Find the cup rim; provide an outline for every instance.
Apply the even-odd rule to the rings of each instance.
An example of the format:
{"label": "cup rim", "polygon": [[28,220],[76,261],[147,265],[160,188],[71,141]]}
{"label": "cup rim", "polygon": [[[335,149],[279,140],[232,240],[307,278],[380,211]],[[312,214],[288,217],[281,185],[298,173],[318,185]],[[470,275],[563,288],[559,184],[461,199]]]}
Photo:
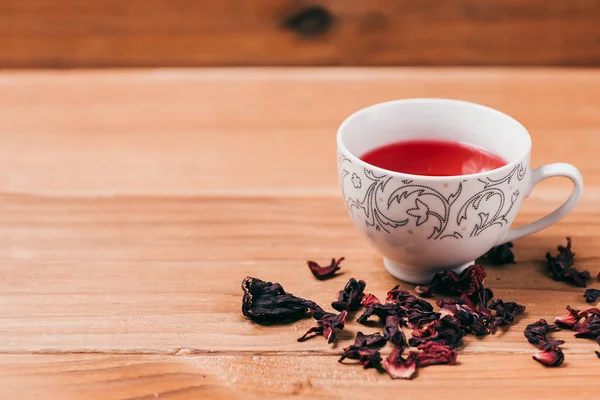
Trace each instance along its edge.
{"label": "cup rim", "polygon": [[[388,176],[409,179],[416,179],[430,181],[441,181],[457,179],[474,179],[483,177],[498,172],[508,172],[515,168],[530,152],[532,144],[531,136],[523,124],[511,116],[493,108],[479,104],[462,100],[443,98],[408,98],[381,102],[359,109],[344,119],[338,128],[336,137],[337,147],[347,158],[363,167],[366,167],[376,172],[383,173]],[[504,166],[494,169],[471,174],[442,176],[438,176],[420,175],[398,172],[381,168],[365,162],[348,150],[343,142],[342,133],[345,127],[352,122],[352,120],[371,109],[380,107],[384,105],[403,103],[412,103],[410,102],[453,103],[498,114],[513,121],[522,128],[527,138],[527,145],[520,156],[509,162]]]}

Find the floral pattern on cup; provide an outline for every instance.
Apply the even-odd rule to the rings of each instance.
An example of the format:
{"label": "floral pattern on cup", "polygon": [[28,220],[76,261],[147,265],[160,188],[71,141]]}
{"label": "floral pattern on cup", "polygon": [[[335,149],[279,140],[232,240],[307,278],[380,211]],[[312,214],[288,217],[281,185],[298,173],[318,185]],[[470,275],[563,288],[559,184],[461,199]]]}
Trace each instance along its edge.
{"label": "floral pattern on cup", "polygon": [[[467,193],[464,184],[466,179],[458,182],[454,188],[447,188],[444,194],[439,188],[414,183],[412,179],[403,179],[376,172],[368,168],[352,167],[350,159],[339,153],[338,164],[340,180],[346,206],[351,215],[359,212],[367,227],[389,233],[400,227],[419,227],[428,222],[434,221],[428,240],[458,239],[477,236],[491,227],[502,227],[509,224],[508,217],[522,194],[517,183],[524,179],[528,168],[524,161],[517,165],[509,172],[499,178],[487,176],[483,179],[477,178],[478,188],[470,186]],[[403,212],[391,210],[395,206],[411,202]],[[477,222],[468,227],[465,222],[471,220],[475,213]],[[348,179],[354,190],[348,188]]]}

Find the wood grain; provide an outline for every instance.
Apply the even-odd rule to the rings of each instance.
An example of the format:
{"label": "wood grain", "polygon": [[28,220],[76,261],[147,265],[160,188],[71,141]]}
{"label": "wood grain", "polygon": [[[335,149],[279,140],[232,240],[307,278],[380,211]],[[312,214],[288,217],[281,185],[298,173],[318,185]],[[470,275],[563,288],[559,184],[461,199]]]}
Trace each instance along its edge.
{"label": "wood grain", "polygon": [[448,2],[432,0],[318,0],[314,1],[244,0],[195,1],[189,0],[105,0],[99,1],[57,0],[4,0],[0,5],[0,67],[40,67],[61,68],[117,66],[197,66],[337,65],[568,65],[591,66],[600,64],[600,29],[597,22],[600,18],[600,4],[593,0],[460,0]]}
{"label": "wood grain", "polygon": [[[312,399],[319,398],[348,399],[381,398],[400,392],[402,396],[435,399],[441,392],[471,400],[479,398],[499,399],[503,396],[526,399],[541,396],[550,400],[563,400],[572,388],[573,382],[594,382],[597,378],[597,360],[582,354],[571,355],[565,368],[532,368],[530,355],[493,354],[461,357],[459,367],[437,366],[422,369],[413,381],[393,381],[373,370],[364,370],[354,365],[339,365],[334,356],[310,355],[292,357],[288,355],[182,356],[99,355],[74,354],[70,355],[0,355],[0,374],[7,381],[0,381],[0,395],[6,400],[29,398],[57,398],[66,400],[113,399],[232,399]],[[596,399],[597,389],[592,383],[577,389],[577,396],[588,399]],[[563,391],[552,390],[560,386]]]}
{"label": "wood grain", "polygon": [[[528,128],[534,140],[532,166],[561,161],[574,163],[583,171],[588,185],[582,207],[589,205],[594,209],[600,196],[596,188],[600,183],[599,168],[594,157],[580,157],[583,147],[591,154],[600,153],[600,100],[600,70],[524,69],[324,69],[224,69],[97,72],[6,72],[0,76],[0,132],[4,132],[0,154],[0,189],[7,192],[54,196],[168,195],[337,196],[338,190],[333,158],[336,128],[346,116],[362,107],[379,102],[408,97],[450,97],[481,103],[501,110],[518,119]],[[565,187],[557,179],[537,187],[531,196],[553,208],[564,196]]]}
{"label": "wood grain", "polygon": [[[600,369],[593,340],[574,339],[568,330],[553,335],[565,340],[565,366],[548,370],[530,359],[535,350],[521,334],[527,323],[561,314],[565,306],[584,307],[582,290],[549,279],[544,268],[544,254],[572,234],[579,267],[598,274],[600,220],[597,209],[600,181],[596,161],[600,71],[438,69],[262,70],[19,72],[0,73],[0,328],[0,399],[142,399],[343,398],[388,397],[401,391],[404,396],[426,398],[451,394],[467,399],[571,398],[574,387],[581,398],[594,399]],[[370,332],[378,329],[349,322],[337,346],[329,346],[320,337],[298,344],[295,339],[313,324],[310,319],[283,326],[261,327],[242,317],[240,280],[247,274],[282,283],[287,290],[327,306],[350,276],[366,280],[368,290],[381,296],[397,282],[382,269],[380,259],[350,223],[336,187],[333,136],[340,119],[364,104],[402,96],[449,96],[478,101],[514,114],[529,127],[534,139],[534,165],[552,161],[571,161],[582,169],[587,186],[581,205],[561,223],[516,242],[517,265],[488,268],[488,284],[498,297],[525,303],[528,312],[507,330],[483,339],[468,338],[455,367],[427,367],[411,382],[399,382],[355,366],[338,365],[337,356],[358,330]],[[570,187],[552,179],[532,193],[517,218],[518,225],[534,219],[559,204]],[[346,255],[341,277],[327,281],[315,281],[303,262],[307,259],[323,260]]]}

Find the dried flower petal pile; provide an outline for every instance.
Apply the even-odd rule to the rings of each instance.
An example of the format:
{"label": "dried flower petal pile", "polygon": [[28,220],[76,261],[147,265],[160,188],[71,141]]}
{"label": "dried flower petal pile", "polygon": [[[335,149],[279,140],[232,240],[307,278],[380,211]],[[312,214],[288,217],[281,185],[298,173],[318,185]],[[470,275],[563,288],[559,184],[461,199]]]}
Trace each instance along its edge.
{"label": "dried flower petal pile", "polygon": [[[358,310],[361,306],[365,308],[356,321],[361,324],[380,323],[382,333],[366,334],[358,332],[353,344],[343,349],[339,362],[355,360],[365,368],[384,370],[393,378],[412,379],[420,368],[435,365],[456,363],[457,351],[463,344],[463,337],[470,333],[478,336],[493,334],[500,327],[513,324],[517,316],[525,312],[525,307],[515,302],[493,299],[494,293],[484,286],[486,271],[481,265],[472,265],[460,273],[449,271],[437,272],[430,286],[417,286],[414,291],[422,297],[451,296],[437,299],[436,303],[440,310],[435,311],[432,304],[397,285],[388,292],[383,303],[373,294],[365,294],[366,283],[362,280],[350,279],[331,305],[339,314],[328,312],[312,301],[298,297],[286,292],[281,285],[250,277],[245,278],[242,283],[243,292],[242,313],[255,322],[266,325],[293,322],[311,315],[318,323],[297,340],[302,341],[312,334],[323,335],[329,344],[336,340],[336,330],[343,330],[349,312]],[[580,311],[567,306],[567,312],[554,320],[554,326],[542,319],[525,327],[524,334],[527,340],[540,350],[532,357],[545,366],[556,367],[563,363],[564,355],[560,347],[565,341],[549,339],[548,334],[562,327],[573,330],[576,337],[593,338],[600,344],[600,309],[590,308]],[[548,268],[553,278],[584,287],[591,278],[587,271],[578,271],[573,267],[575,254],[571,251],[571,239],[567,238],[567,246],[558,246],[557,256],[546,255]],[[511,242],[491,249],[487,255],[488,263],[496,265],[515,263]],[[329,279],[339,270],[340,258],[324,268],[311,261],[306,262],[317,279]],[[586,301],[593,304],[600,296],[600,289],[587,289],[584,294]],[[394,347],[384,360],[379,350],[389,342]],[[409,329],[411,333],[408,341],[403,329]],[[600,350],[595,353],[600,359]]]}

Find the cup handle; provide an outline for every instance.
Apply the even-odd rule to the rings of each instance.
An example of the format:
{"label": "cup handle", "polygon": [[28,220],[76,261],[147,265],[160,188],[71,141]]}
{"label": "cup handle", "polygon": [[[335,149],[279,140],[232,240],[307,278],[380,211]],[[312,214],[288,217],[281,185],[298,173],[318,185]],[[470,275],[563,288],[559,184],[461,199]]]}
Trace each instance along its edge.
{"label": "cup handle", "polygon": [[505,243],[533,233],[545,228],[559,221],[572,210],[579,200],[583,191],[583,179],[579,170],[572,165],[565,163],[554,163],[542,166],[532,171],[532,176],[531,181],[527,189],[526,198],[530,194],[535,185],[543,180],[553,177],[565,177],[571,180],[574,186],[570,197],[559,207],[551,213],[533,222],[517,228],[510,229],[502,239],[496,245]]}

